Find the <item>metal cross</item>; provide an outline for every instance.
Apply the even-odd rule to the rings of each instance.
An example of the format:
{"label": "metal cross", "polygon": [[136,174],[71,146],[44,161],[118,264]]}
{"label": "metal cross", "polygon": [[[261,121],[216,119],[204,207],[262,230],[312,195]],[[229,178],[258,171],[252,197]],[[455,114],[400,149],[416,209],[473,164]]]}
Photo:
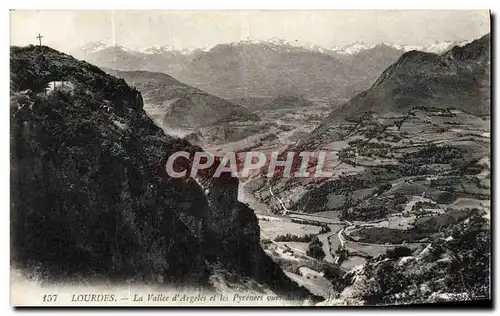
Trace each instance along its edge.
{"label": "metal cross", "polygon": [[41,33],[38,33],[38,35],[39,36],[35,37],[39,39],[39,46],[41,47],[42,46],[41,42],[41,38],[42,38],[44,37],[39,34]]}

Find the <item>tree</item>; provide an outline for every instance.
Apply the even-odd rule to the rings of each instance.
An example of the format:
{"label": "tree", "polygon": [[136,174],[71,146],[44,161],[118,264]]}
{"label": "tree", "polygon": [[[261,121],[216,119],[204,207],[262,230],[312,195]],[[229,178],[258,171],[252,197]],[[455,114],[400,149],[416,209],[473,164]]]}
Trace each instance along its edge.
{"label": "tree", "polygon": [[413,250],[410,249],[410,248],[403,246],[398,246],[393,249],[388,249],[386,252],[386,256],[391,259],[397,259],[401,257],[409,256],[413,254]]}
{"label": "tree", "polygon": [[306,252],[307,255],[314,258],[321,260],[323,260],[326,255],[325,254],[322,248],[322,242],[316,237],[314,237],[310,243]]}
{"label": "tree", "polygon": [[390,183],[386,183],[381,185],[376,189],[375,193],[379,195],[392,188],[392,185]]}

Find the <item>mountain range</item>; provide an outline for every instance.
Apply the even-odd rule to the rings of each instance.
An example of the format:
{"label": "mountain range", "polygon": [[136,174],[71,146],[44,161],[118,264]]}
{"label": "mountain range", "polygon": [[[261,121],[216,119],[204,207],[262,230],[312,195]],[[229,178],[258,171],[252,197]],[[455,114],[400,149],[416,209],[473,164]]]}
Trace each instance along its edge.
{"label": "mountain range", "polygon": [[[288,41],[277,38],[273,38],[268,40],[244,40],[237,42],[226,43],[223,45],[262,45],[278,47],[300,48],[311,51],[316,51],[321,53],[325,53],[345,55],[354,55],[366,50],[373,48],[380,45],[391,47],[397,50],[405,51],[416,50],[433,53],[441,53],[450,49],[454,46],[462,46],[470,42],[470,40],[458,41],[437,41],[434,43],[426,45],[410,45],[394,43],[387,43],[383,42],[376,44],[366,44],[363,42],[354,42],[349,44],[339,45],[333,45],[329,47],[325,47],[313,44],[303,43],[296,41]],[[174,53],[187,55],[202,51],[208,52],[214,46],[202,48],[190,48],[178,49],[169,45],[154,45],[142,48],[132,48],[119,45],[108,45],[98,41],[96,42],[89,42],[83,45],[76,47],[70,51],[77,53],[95,53],[101,50],[113,47],[118,47],[131,53],[140,54],[149,54]]]}
{"label": "mountain range", "polygon": [[[222,98],[273,97],[290,93],[298,94],[308,97],[350,98],[369,87],[383,70],[398,59],[406,50],[414,47],[391,44],[369,45],[357,43],[329,49],[313,45],[305,45],[276,39],[269,41],[258,41],[250,40],[217,45],[206,49],[178,50],[168,46],[155,46],[142,49],[132,49],[121,46],[107,46],[101,43],[89,43],[72,51],[72,55],[102,67],[120,70],[142,70],[166,73],[190,85]],[[444,50],[453,43],[443,42],[420,50]]]}

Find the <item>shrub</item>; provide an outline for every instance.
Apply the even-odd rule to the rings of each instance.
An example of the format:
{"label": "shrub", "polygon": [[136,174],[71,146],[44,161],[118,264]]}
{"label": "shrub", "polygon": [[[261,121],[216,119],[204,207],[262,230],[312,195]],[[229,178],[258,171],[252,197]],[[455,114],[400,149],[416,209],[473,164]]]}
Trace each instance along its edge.
{"label": "shrub", "polygon": [[314,234],[307,234],[303,236],[301,236],[293,235],[289,233],[285,235],[279,235],[274,238],[274,241],[277,242],[310,242],[313,238],[316,235]]}
{"label": "shrub", "polygon": [[320,234],[329,232],[331,231],[330,227],[326,226],[328,225],[325,225],[321,226]]}
{"label": "shrub", "polygon": [[306,252],[307,255],[311,257],[315,258],[319,260],[323,260],[326,255],[325,254],[322,247],[323,246],[321,241],[316,237],[314,237],[310,243]]}
{"label": "shrub", "polygon": [[397,259],[401,257],[409,256],[413,254],[413,250],[410,249],[410,248],[403,246],[398,246],[393,249],[388,249],[386,252],[386,256],[391,259]]}
{"label": "shrub", "polygon": [[376,189],[375,193],[379,195],[383,193],[392,188],[392,185],[390,183],[386,183],[381,185]]}

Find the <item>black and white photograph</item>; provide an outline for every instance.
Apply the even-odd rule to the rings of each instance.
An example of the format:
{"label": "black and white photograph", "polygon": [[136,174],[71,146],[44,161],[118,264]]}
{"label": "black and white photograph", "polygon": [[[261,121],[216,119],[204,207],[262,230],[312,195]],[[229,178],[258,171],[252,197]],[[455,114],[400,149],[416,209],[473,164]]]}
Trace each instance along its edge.
{"label": "black and white photograph", "polygon": [[10,211],[10,305],[17,307],[91,306],[190,307],[268,307],[451,306],[492,304],[491,144],[492,108],[491,86],[492,14],[487,10],[73,10],[14,10],[10,10]]}

